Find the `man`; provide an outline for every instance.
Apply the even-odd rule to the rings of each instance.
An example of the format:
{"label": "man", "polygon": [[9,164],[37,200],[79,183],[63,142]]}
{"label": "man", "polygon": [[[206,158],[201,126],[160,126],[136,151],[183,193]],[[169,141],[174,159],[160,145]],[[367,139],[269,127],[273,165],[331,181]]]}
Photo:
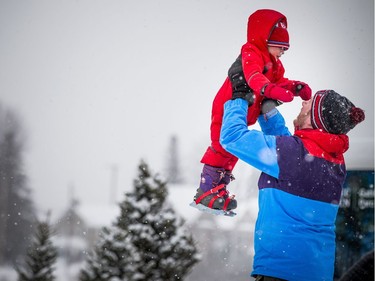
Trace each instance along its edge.
{"label": "man", "polygon": [[220,143],[230,153],[249,164],[262,171],[258,184],[259,190],[259,211],[256,223],[254,242],[255,252],[252,276],[259,280],[279,280],[298,281],[333,280],[335,249],[335,223],[342,188],[346,174],[345,163],[343,155],[349,147],[349,139],[346,134],[365,118],[363,110],[354,106],[348,99],[331,90],[318,91],[310,100],[302,102],[302,109],[294,122],[295,132],[292,136],[285,125],[284,119],[275,107],[266,109],[272,101],[264,103],[262,109],[264,114],[257,118],[263,132],[248,129],[246,119],[249,103],[248,93],[233,90],[233,99],[225,103]]}

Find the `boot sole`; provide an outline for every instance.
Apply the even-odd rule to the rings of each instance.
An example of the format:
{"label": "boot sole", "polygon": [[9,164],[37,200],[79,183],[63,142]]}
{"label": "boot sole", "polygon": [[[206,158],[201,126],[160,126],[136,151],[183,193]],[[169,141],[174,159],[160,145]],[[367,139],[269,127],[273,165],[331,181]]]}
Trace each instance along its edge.
{"label": "boot sole", "polygon": [[196,204],[194,201],[188,205],[195,208],[199,210],[200,211],[211,214],[219,216],[219,215],[233,217],[237,215],[237,213],[236,213],[231,210],[223,211],[225,210],[216,209],[212,209],[202,204]]}

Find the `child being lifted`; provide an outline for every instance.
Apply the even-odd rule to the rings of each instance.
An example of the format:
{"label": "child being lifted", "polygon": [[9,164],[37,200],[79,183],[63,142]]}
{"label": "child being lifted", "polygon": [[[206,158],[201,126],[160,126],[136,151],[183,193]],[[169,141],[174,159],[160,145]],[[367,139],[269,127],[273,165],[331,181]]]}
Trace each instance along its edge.
{"label": "child being lifted", "polygon": [[201,160],[204,165],[201,175],[199,187],[194,198],[195,204],[201,204],[207,208],[228,211],[237,208],[237,201],[229,193],[226,187],[234,179],[232,172],[238,159],[223,149],[219,142],[224,103],[232,97],[232,92],[248,92],[249,107],[247,119],[248,126],[254,124],[261,113],[262,102],[266,99],[274,100],[270,105],[275,106],[283,102],[291,102],[295,96],[299,96],[304,100],[309,100],[311,96],[311,89],[306,83],[289,79],[284,77],[285,70],[281,62],[280,58],[289,47],[289,35],[287,29],[287,18],[279,12],[267,9],[262,9],[251,14],[248,20],[247,35],[247,42],[241,47],[241,53],[229,70],[227,78],[215,97],[212,105],[211,132],[211,145],[207,149]]}

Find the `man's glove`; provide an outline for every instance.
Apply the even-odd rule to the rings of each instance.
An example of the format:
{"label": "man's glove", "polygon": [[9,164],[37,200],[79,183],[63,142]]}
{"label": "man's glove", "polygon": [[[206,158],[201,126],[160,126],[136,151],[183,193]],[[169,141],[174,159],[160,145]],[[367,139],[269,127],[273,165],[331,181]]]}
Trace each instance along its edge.
{"label": "man's glove", "polygon": [[288,82],[284,82],[277,85],[283,88],[292,92],[294,96],[300,96],[303,100],[307,100],[311,99],[312,91],[308,84],[304,83],[305,82],[289,80]]}
{"label": "man's glove", "polygon": [[252,91],[248,85],[245,79],[242,67],[242,62],[241,55],[239,55],[239,56],[236,60],[231,66],[228,71],[228,76],[231,82],[232,88],[232,99],[234,99],[241,98],[246,100],[250,107],[254,102],[254,96]]}
{"label": "man's glove", "polygon": [[280,87],[274,84],[270,83],[271,84],[266,85],[264,89],[262,90],[264,96],[270,99],[278,100],[284,102],[290,102],[292,101],[294,97],[292,92],[283,88]]}
{"label": "man's glove", "polygon": [[262,101],[261,108],[261,114],[266,114],[278,106],[282,104],[280,101],[271,99],[265,99]]}

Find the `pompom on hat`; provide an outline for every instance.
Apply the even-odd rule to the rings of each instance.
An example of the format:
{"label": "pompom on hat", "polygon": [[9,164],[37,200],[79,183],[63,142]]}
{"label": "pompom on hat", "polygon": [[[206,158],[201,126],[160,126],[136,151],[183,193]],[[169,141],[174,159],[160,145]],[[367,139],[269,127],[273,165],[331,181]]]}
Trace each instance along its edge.
{"label": "pompom on hat", "polygon": [[272,31],[270,36],[269,36],[267,44],[268,44],[268,46],[282,47],[287,49],[290,47],[289,42],[289,35],[286,26],[287,25],[282,22],[280,22],[276,24]]}
{"label": "pompom on hat", "polygon": [[314,129],[319,129],[332,134],[346,134],[358,124],[366,118],[363,110],[355,106],[351,101],[332,90],[323,90],[316,93],[313,98],[311,110],[311,122]]}

